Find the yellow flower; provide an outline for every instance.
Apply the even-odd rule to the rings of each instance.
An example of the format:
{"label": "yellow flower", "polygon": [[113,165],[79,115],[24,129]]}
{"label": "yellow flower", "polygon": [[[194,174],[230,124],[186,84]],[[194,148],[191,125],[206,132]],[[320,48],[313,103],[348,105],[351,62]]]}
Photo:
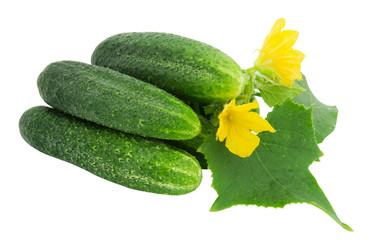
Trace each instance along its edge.
{"label": "yellow flower", "polygon": [[233,99],[224,108],[218,117],[220,121],[218,130],[216,134],[217,139],[222,142],[226,137],[226,146],[229,150],[231,152],[241,157],[249,157],[259,144],[260,140],[258,136],[251,132],[251,130],[256,133],[266,131],[275,132],[275,131],[268,121],[263,119],[258,113],[249,111],[259,107],[258,103],[255,101],[251,103],[235,106],[235,99]]}
{"label": "yellow flower", "polygon": [[291,30],[286,30],[282,31],[285,25],[285,20],[282,18],[276,21],[270,32],[264,42],[258,58],[253,65],[262,73],[268,73],[272,79],[282,84],[292,86],[292,81],[296,79],[301,80],[302,76],[300,72],[300,64],[305,56],[302,52],[292,49],[292,47],[295,43],[299,35],[297,31]]}

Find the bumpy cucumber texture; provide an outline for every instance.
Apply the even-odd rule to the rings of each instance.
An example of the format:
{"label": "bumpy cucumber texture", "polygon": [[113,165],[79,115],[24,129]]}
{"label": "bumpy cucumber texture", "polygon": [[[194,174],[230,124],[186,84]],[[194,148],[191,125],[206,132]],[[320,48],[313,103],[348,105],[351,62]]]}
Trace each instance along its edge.
{"label": "bumpy cucumber texture", "polygon": [[202,129],[200,134],[194,138],[189,140],[168,141],[170,142],[169,143],[175,146],[185,150],[192,155],[196,157],[200,164],[203,169],[207,169],[208,167],[207,162],[203,154],[199,152],[197,152],[197,150],[204,141],[207,138],[211,136],[211,135],[215,137],[215,133],[217,129],[204,117],[200,115],[198,115],[200,121],[202,126]]}
{"label": "bumpy cucumber texture", "polygon": [[176,140],[190,139],[199,134],[201,126],[198,118],[194,111],[180,100],[168,93],[152,85],[129,76],[107,68],[71,61],[62,61],[49,64],[38,77],[38,86],[40,94],[46,103],[55,108],[78,117],[118,130],[147,137]]}
{"label": "bumpy cucumber texture", "polygon": [[20,133],[27,143],[42,152],[75,165],[109,181],[134,189],[155,193],[176,195],[190,192],[197,188],[201,182],[202,174],[199,164],[193,156],[181,150],[170,147],[165,144],[107,128],[71,116],[50,108],[40,106],[29,109],[22,116],[19,122]]}
{"label": "bumpy cucumber texture", "polygon": [[134,32],[120,34],[110,37],[99,44],[93,52],[91,60],[92,64],[107,67],[135,77],[139,79],[153,84],[165,90],[182,99],[191,101],[208,103],[217,102],[226,102],[240,95],[243,91],[246,84],[246,80],[239,65],[227,55],[219,50],[204,43],[176,35],[163,33],[151,32]]}

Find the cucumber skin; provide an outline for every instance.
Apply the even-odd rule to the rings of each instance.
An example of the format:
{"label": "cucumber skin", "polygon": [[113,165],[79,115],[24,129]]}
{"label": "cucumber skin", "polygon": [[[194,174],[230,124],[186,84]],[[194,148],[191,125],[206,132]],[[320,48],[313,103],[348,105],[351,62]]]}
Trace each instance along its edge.
{"label": "cucumber skin", "polygon": [[177,147],[186,151],[192,155],[195,156],[199,163],[202,168],[203,169],[207,169],[208,165],[206,160],[204,154],[197,152],[197,150],[204,141],[204,140],[212,135],[216,138],[215,133],[217,129],[217,128],[212,125],[206,118],[201,115],[198,115],[199,119],[201,123],[201,133],[194,138],[189,140],[185,140],[169,141],[173,146]]}
{"label": "cucumber skin", "polygon": [[62,61],[49,64],[39,76],[37,81],[40,94],[44,101],[51,106],[62,111],[83,119],[91,121],[110,128],[147,137],[176,140],[190,139],[199,134],[201,126],[197,115],[189,106],[170,94],[152,85],[113,70],[106,68],[73,61]]}
{"label": "cucumber skin", "polygon": [[165,144],[100,126],[94,123],[79,119],[50,108],[39,106],[27,110],[20,119],[19,123],[20,133],[27,143],[38,150],[49,155],[73,164],[102,178],[129,188],[155,193],[175,195],[189,193],[198,187],[202,178],[201,168],[195,158],[182,150],[170,147]]}
{"label": "cucumber skin", "polygon": [[232,59],[224,53],[214,47],[198,41],[172,34],[153,32],[133,32],[115,35],[105,40],[98,45],[92,54],[91,63],[97,65],[107,67],[129,75],[153,84],[171,93],[181,99],[205,103],[220,102],[224,103],[240,95],[243,91],[246,84],[246,80],[239,65]]}

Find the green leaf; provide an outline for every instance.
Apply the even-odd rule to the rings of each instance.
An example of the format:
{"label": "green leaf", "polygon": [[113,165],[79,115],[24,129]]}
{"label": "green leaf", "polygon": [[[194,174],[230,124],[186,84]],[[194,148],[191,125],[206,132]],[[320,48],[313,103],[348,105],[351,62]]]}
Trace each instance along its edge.
{"label": "green leaf", "polygon": [[306,90],[293,98],[294,102],[302,104],[306,107],[309,107],[313,105],[313,124],[315,131],[315,136],[318,143],[320,143],[335,129],[337,118],[338,113],[338,109],[334,106],[329,106],[324,104],[317,99],[311,91],[307,83],[306,77],[303,74],[303,80],[295,82],[297,83]]}
{"label": "green leaf", "polygon": [[300,86],[299,85],[294,83],[292,87],[287,86],[274,82],[270,81],[272,82],[259,83],[258,81],[257,88],[259,89],[261,96],[265,102],[265,103],[271,107],[277,105],[281,105],[285,100],[290,99],[291,99],[306,90]]}
{"label": "green leaf", "polygon": [[319,158],[322,154],[315,140],[312,122],[312,108],[307,109],[288,100],[280,106],[275,107],[273,111],[268,115],[267,119],[275,129],[276,133],[264,132],[259,134],[260,144],[250,157],[242,158],[229,152],[224,143],[215,140],[214,136],[207,138],[198,151],[203,153],[208,162],[208,166],[212,173],[213,181],[212,185],[218,193],[218,197],[211,208],[211,211],[218,211],[236,205],[242,204],[269,207],[282,207],[287,204],[303,202],[311,204],[323,210],[345,229],[352,230],[350,227],[340,221],[326,197],[318,185],[308,168],[311,163]]}

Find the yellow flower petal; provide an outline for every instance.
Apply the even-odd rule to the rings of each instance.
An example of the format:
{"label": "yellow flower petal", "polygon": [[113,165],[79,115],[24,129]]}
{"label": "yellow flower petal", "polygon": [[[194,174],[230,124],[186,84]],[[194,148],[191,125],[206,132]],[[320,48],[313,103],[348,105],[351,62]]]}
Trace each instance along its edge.
{"label": "yellow flower petal", "polygon": [[282,19],[277,20],[270,32],[266,38],[263,45],[258,58],[253,65],[259,70],[263,70],[263,72],[274,72],[271,77],[279,78],[281,83],[284,85],[288,85],[292,86],[292,81],[296,79],[301,80],[300,64],[303,60],[305,56],[302,52],[292,49],[292,47],[295,43],[298,37],[299,33],[293,30],[286,30],[282,31],[285,25],[285,20],[281,18]]}
{"label": "yellow flower petal", "polygon": [[227,137],[225,146],[229,149],[230,152],[244,158],[245,157],[249,157],[259,144],[260,140],[260,138],[254,134],[253,134],[245,129],[245,130],[241,129],[237,126],[234,126],[230,132],[229,131],[229,136]]}
{"label": "yellow flower petal", "polygon": [[303,60],[305,57],[305,55],[299,51],[297,50],[289,50],[277,55],[273,54],[272,57],[273,62],[278,62],[278,61],[287,63],[296,64],[300,64]]}
{"label": "yellow flower petal", "polygon": [[261,133],[259,132],[266,131],[275,132],[274,128],[270,125],[268,121],[262,118],[258,113],[254,112],[247,112],[249,113],[240,114],[237,121],[240,123],[241,127],[252,130],[256,133]]}
{"label": "yellow flower petal", "polygon": [[227,128],[227,124],[226,126],[225,121],[220,121],[219,123],[219,127],[216,134],[217,139],[222,142],[223,141],[224,141],[227,135],[228,130]]}
{"label": "yellow flower petal", "polygon": [[235,108],[236,111],[249,112],[250,110],[259,108],[259,105],[257,101],[253,101],[255,102],[250,103],[237,106]]}
{"label": "yellow flower petal", "polygon": [[218,117],[220,121],[218,130],[216,134],[217,139],[222,142],[226,139],[226,143],[225,146],[233,153],[241,157],[249,157],[259,144],[259,137],[250,131],[252,130],[256,133],[264,131],[274,132],[275,131],[269,123],[261,117],[258,113],[250,112],[253,108],[258,108],[258,103],[254,102],[238,106],[235,106],[235,98],[230,103],[226,105]]}
{"label": "yellow flower petal", "polygon": [[268,56],[280,51],[290,49],[295,43],[297,39],[299,34],[297,31],[290,30],[286,30],[281,33],[281,36],[274,40],[273,41],[270,45],[266,46],[266,50],[262,48],[261,52],[262,51],[266,53],[266,56]]}
{"label": "yellow flower petal", "polygon": [[266,38],[265,40],[262,48],[271,42],[273,38],[275,38],[279,33],[280,35],[281,30],[284,28],[285,24],[285,19],[283,18],[279,18],[274,24],[270,32]]}

